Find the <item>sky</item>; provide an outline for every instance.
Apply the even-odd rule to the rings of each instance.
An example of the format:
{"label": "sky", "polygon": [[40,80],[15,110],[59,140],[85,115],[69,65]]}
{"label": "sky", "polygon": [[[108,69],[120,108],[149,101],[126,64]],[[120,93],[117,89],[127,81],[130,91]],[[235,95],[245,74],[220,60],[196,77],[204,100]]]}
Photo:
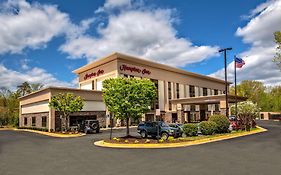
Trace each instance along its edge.
{"label": "sky", "polygon": [[38,1],[14,0],[0,1],[0,87],[5,87],[13,89],[25,81],[32,83],[41,83],[47,86],[57,86],[78,87],[77,76],[72,71],[90,62],[115,52],[119,52],[147,59],[193,72],[218,78],[224,79],[224,61],[223,54],[217,53],[220,48],[230,47],[234,48],[227,53],[228,79],[232,82],[234,69],[233,60],[235,54],[245,60],[245,66],[237,71],[238,82],[245,80],[258,80],[268,86],[281,85],[281,73],[277,66],[272,62],[276,49],[273,33],[281,30],[281,0],[215,0],[211,1],[203,0],[104,0],[70,0],[66,1],[60,0],[42,0]]}

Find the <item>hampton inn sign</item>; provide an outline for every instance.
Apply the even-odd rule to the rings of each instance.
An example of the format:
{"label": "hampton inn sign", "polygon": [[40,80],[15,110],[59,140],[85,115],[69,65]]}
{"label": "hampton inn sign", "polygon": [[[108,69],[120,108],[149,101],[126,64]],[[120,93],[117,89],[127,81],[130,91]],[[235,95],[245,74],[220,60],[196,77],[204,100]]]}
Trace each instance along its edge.
{"label": "hampton inn sign", "polygon": [[122,64],[120,67],[120,71],[124,71],[124,72],[128,71],[132,73],[133,72],[139,73],[140,75],[140,73],[144,75],[146,74],[149,75],[152,73],[150,71],[144,68],[143,69],[133,66],[129,66],[125,64]]}

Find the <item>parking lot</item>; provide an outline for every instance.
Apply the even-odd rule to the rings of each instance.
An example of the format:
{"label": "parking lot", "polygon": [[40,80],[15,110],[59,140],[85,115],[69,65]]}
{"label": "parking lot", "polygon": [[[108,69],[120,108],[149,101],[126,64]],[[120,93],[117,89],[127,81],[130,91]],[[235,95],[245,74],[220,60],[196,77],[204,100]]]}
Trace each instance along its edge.
{"label": "parking lot", "polygon": [[[103,148],[97,147],[92,144],[93,140],[98,140],[109,137],[109,130],[99,134],[91,134],[83,137],[75,138],[54,138],[27,132],[9,131],[0,131],[0,175],[15,175],[19,174],[24,175],[47,175],[66,174],[70,175],[75,174],[95,174],[99,175],[112,174],[191,174],[240,174],[253,174],[257,175],[261,174],[280,174],[281,170],[281,126],[280,122],[259,122],[260,125],[268,129],[268,132],[238,138],[234,139],[182,148],[164,149],[119,149]],[[114,130],[114,136],[121,136],[125,134],[125,130]],[[136,135],[135,127],[131,132]]]}

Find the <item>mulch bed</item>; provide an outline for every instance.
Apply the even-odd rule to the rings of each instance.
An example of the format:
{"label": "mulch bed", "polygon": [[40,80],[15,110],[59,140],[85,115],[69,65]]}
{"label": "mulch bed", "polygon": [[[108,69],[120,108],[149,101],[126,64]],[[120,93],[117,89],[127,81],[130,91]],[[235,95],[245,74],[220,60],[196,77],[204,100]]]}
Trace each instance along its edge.
{"label": "mulch bed", "polygon": [[[109,143],[124,144],[155,144],[160,143],[157,139],[153,138],[148,138],[144,139],[140,137],[128,136],[124,137],[120,137],[111,139],[113,140],[107,139],[103,141]],[[176,138],[174,139],[170,139],[160,142],[163,143],[175,143],[191,141],[194,139],[190,140],[187,138]]]}

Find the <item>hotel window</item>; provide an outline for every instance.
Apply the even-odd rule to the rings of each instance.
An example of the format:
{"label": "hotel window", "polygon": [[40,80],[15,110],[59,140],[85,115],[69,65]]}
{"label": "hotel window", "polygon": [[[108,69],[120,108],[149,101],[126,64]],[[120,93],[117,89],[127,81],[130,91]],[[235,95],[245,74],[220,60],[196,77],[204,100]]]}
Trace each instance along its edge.
{"label": "hotel window", "polygon": [[215,104],[215,111],[219,111],[219,104]]}
{"label": "hotel window", "polygon": [[47,125],[47,117],[45,116],[42,117],[42,121],[41,125],[42,127],[46,127]]}
{"label": "hotel window", "polygon": [[26,127],[27,123],[27,117],[24,117],[24,124]]}
{"label": "hotel window", "polygon": [[214,89],[214,95],[218,95],[218,89]]}
{"label": "hotel window", "polygon": [[171,90],[171,82],[168,82],[168,92],[169,106],[169,110],[172,110],[172,106],[171,101],[170,101],[172,97]]}
{"label": "hotel window", "polygon": [[194,113],[195,109],[195,105],[190,105],[190,111],[193,111]]}
{"label": "hotel window", "polygon": [[36,126],[36,117],[32,117],[32,126]]}
{"label": "hotel window", "polygon": [[180,97],[179,90],[179,83],[176,83],[176,95],[178,99]]}
{"label": "hotel window", "polygon": [[190,96],[191,97],[195,97],[195,87],[191,85],[190,86],[189,90]]}
{"label": "hotel window", "polygon": [[92,90],[95,90],[95,81],[93,79],[92,84]]}
{"label": "hotel window", "polygon": [[207,96],[208,95],[207,90],[207,88],[203,88],[203,96]]}

